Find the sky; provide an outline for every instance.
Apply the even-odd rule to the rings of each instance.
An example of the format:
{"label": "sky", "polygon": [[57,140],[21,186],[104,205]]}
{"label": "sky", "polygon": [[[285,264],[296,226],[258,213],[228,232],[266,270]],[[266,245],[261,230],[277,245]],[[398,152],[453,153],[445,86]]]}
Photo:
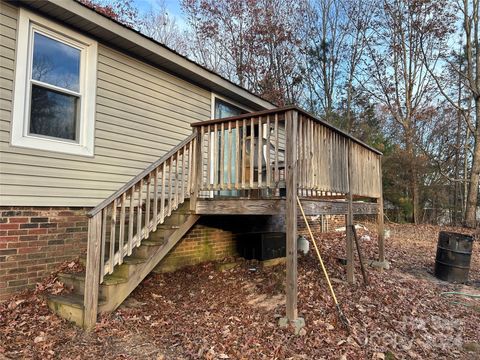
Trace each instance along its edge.
{"label": "sky", "polygon": [[152,8],[154,9],[160,7],[161,2],[165,3],[168,10],[171,14],[178,18],[182,17],[180,2],[180,0],[134,0],[134,2],[140,11],[147,11]]}

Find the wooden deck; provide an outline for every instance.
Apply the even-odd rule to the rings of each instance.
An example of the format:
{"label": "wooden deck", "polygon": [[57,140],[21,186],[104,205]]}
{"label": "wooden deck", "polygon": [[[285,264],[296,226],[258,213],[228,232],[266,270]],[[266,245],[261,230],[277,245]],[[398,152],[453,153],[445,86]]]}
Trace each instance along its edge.
{"label": "wooden deck", "polygon": [[[384,261],[383,208],[381,168],[381,153],[342,131],[296,107],[288,107],[192,124],[194,133],[90,211],[84,302],[84,325],[88,330],[95,326],[98,306],[98,289],[105,276],[114,272],[116,267],[152,234],[188,199],[191,213],[198,215],[285,215],[287,256],[286,316],[293,322],[297,317],[297,197],[299,197],[307,215],[342,214],[346,216],[347,230],[353,223],[355,214],[377,214],[379,241],[379,261]],[[347,281],[354,283],[353,234],[348,229],[346,243],[347,253]]]}

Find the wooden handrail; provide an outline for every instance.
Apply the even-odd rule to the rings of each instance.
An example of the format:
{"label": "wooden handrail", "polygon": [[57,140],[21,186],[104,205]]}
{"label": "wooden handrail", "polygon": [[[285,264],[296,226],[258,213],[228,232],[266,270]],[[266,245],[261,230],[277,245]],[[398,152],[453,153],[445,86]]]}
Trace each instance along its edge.
{"label": "wooden handrail", "polygon": [[87,213],[87,217],[92,217],[101,211],[106,207],[111,204],[114,200],[118,198],[128,191],[131,187],[138,183],[141,179],[145,177],[161,165],[182,148],[196,137],[196,132],[194,131],[193,133],[180,143],[167,153],[157,160],[150,165],[144,170],[139,174],[134,177],[114,193],[104,200],[98,205]]}
{"label": "wooden handrail", "polygon": [[226,118],[214,119],[200,122],[192,123],[191,126],[195,128],[204,125],[210,125],[222,123],[231,121],[247,119],[249,118],[270,115],[278,113],[284,113],[291,110],[296,111],[301,115],[306,116],[339,134],[353,141],[375,153],[379,155],[383,155],[383,153],[351,135],[344,131],[323,120],[320,119],[307,111],[296,106],[288,106],[280,108],[265,110],[243,114]]}

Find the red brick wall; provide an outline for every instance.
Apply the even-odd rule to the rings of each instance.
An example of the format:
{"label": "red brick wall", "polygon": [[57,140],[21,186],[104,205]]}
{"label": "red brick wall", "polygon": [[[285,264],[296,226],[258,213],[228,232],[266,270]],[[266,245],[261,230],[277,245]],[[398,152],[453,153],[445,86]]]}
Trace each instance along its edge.
{"label": "red brick wall", "polygon": [[80,208],[14,207],[0,207],[0,299],[6,298],[11,293],[33,286],[57,267],[62,262],[72,259],[84,252],[86,248],[87,234],[87,226],[86,209]]}
{"label": "red brick wall", "polygon": [[168,272],[176,270],[186,266],[193,265],[208,261],[220,260],[229,257],[236,256],[237,252],[236,248],[235,233],[230,230],[226,230],[221,228],[210,226],[206,224],[199,223],[193,227],[177,245],[159,264],[154,271],[159,272]]}

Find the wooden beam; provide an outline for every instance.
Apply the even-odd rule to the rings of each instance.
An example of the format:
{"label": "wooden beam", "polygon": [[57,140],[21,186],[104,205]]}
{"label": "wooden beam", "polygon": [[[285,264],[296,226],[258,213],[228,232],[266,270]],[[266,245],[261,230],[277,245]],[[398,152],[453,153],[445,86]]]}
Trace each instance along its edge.
{"label": "wooden beam", "polygon": [[[285,199],[198,199],[194,210],[196,214],[201,215],[285,215]],[[324,215],[347,215],[347,201],[303,200],[302,200],[302,205],[307,216]],[[353,214],[359,214],[378,215],[378,203],[373,203],[353,202]]]}
{"label": "wooden beam", "polygon": [[231,199],[233,200],[198,199],[196,204],[195,213],[199,215],[270,215],[285,214],[285,200],[274,199],[264,200]]}
{"label": "wooden beam", "polygon": [[286,118],[286,208],[285,214],[286,230],[286,253],[287,258],[286,269],[286,314],[289,321],[294,321],[298,318],[297,301],[298,294],[297,291],[297,199],[297,135],[298,115],[298,111],[288,111],[285,116]]}
{"label": "wooden beam", "polygon": [[99,282],[100,276],[100,261],[103,261],[100,256],[101,252],[102,213],[100,212],[89,218],[88,225],[87,261],[86,266],[84,305],[84,312],[83,327],[87,330],[92,330],[95,326],[97,318]]}

